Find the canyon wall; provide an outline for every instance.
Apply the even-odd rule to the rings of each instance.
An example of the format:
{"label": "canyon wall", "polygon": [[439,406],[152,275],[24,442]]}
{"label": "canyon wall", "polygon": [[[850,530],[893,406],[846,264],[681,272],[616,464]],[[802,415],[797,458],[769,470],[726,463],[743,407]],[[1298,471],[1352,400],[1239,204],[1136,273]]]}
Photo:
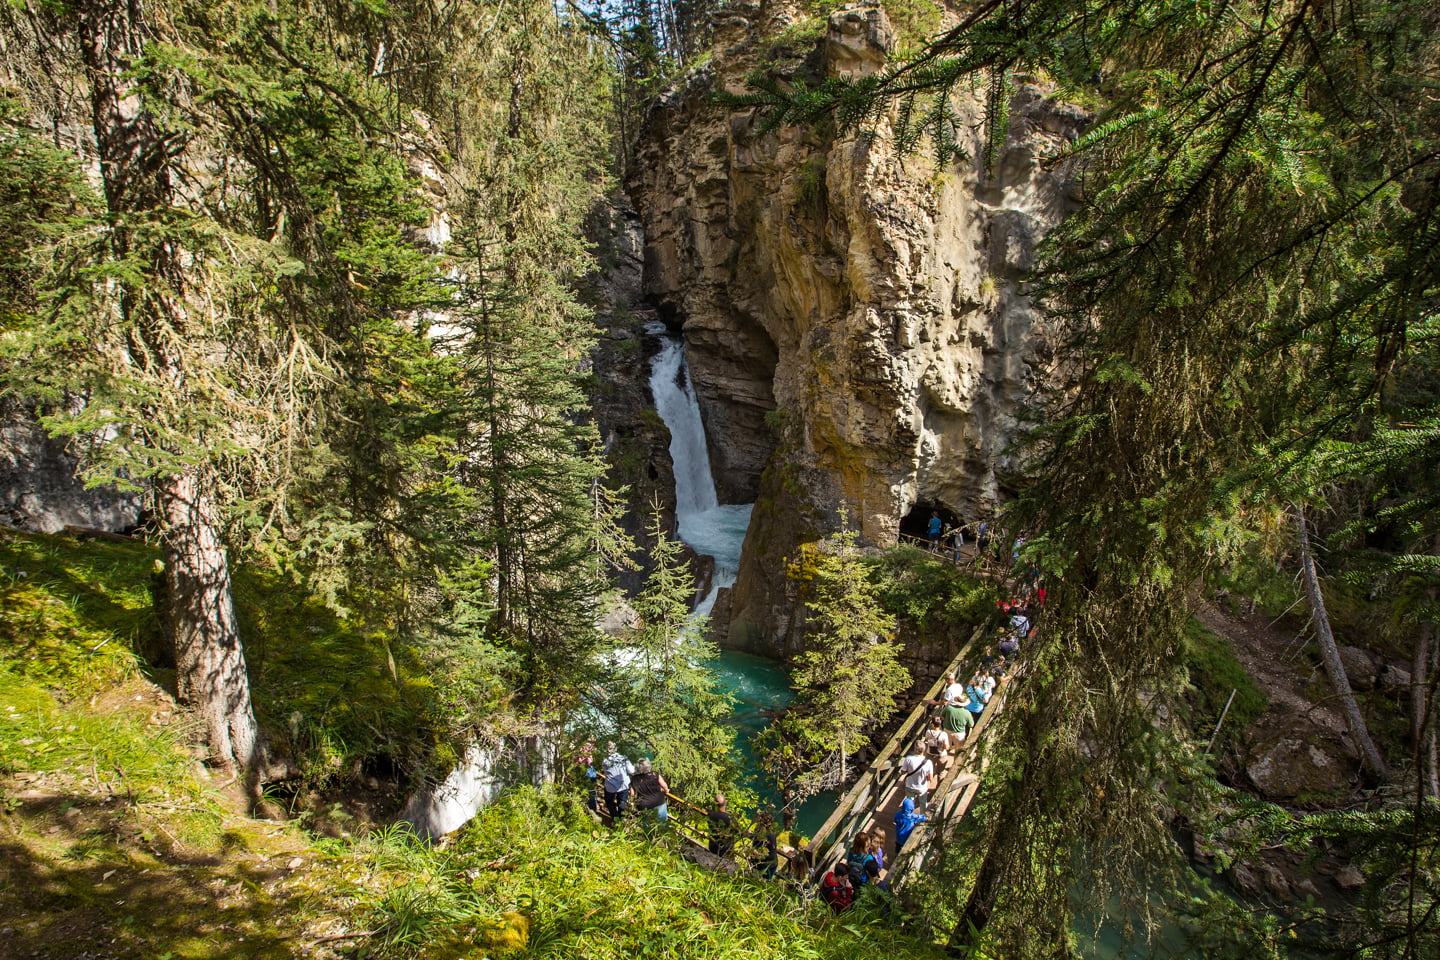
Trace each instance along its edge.
{"label": "canyon wall", "polygon": [[909,511],[939,509],[956,519],[978,521],[1005,497],[1013,463],[1007,450],[1021,427],[1027,406],[1049,376],[1054,332],[1018,288],[1038,239],[1076,203],[1078,187],[1067,164],[1043,165],[1078,135],[1088,116],[1026,84],[1013,101],[1007,140],[989,171],[981,161],[982,108],[974,99],[954,98],[965,157],[941,168],[925,153],[903,155],[893,146],[888,116],[868,130],[838,131],[830,124],[765,129],[760,111],[717,103],[715,92],[746,93],[746,76],[759,68],[782,80],[860,76],[881,69],[895,44],[889,21],[880,6],[856,7],[810,23],[792,4],[739,4],[717,22],[714,58],[663,95],[648,113],[628,187],[644,227],[643,292],[667,323],[683,330],[722,502],[756,502],[739,580],[715,611],[723,640],[754,652],[788,656],[799,638],[783,569],[798,545],[849,523],[872,545],[893,545]]}

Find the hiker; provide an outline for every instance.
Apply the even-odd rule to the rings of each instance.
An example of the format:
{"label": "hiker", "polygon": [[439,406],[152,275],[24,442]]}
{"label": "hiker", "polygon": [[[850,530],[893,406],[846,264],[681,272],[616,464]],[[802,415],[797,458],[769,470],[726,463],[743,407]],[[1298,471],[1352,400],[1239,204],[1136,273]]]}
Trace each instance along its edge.
{"label": "hiker", "polygon": [[607,742],[607,755],[602,764],[604,779],[605,805],[612,823],[616,823],[623,813],[631,784],[631,776],[635,771],[634,765],[622,754],[617,751],[615,742]]}
{"label": "hiker", "polygon": [[952,672],[945,675],[945,686],[942,691],[940,700],[942,704],[963,701],[966,696],[965,685],[959,684],[956,673]]}
{"label": "hiker", "polygon": [[1001,639],[997,646],[997,650],[1003,661],[1007,666],[1017,658],[1020,646],[1018,639],[1012,635]]}
{"label": "hiker", "polygon": [[923,812],[935,769],[934,765],[923,752],[923,746],[918,748],[901,760],[900,771],[905,777],[904,785],[907,799],[915,799],[915,806]]}
{"label": "hiker", "polygon": [[951,535],[951,544],[953,551],[953,562],[959,564],[962,560],[962,549],[965,544],[965,539],[962,526],[956,526]]}
{"label": "hiker", "polygon": [[977,685],[980,678],[974,677],[965,689],[967,701],[966,706],[977,722],[985,708],[988,697],[982,697],[981,692]]}
{"label": "hiker", "polygon": [[902,803],[894,818],[896,827],[895,845],[897,856],[916,825],[929,820],[927,816],[916,813],[913,800],[907,797]]}
{"label": "hiker", "polygon": [[668,797],[669,787],[662,775],[652,771],[651,761],[647,758],[642,758],[631,782],[631,796],[636,810],[654,811],[657,821],[664,823],[668,818]]}
{"label": "hiker", "polygon": [[599,797],[599,774],[594,765],[595,745],[592,741],[588,741],[580,747],[576,757],[577,763],[584,766],[585,790],[585,802],[588,809],[593,813],[598,813]]}
{"label": "hiker", "polygon": [[988,672],[980,671],[972,680],[971,685],[967,689],[967,694],[973,698],[977,698],[987,706],[992,698],[995,687],[995,680]]}
{"label": "hiker", "polygon": [[870,829],[870,851],[879,869],[881,878],[886,877],[885,857],[888,844],[888,837],[886,828],[875,826]]}
{"label": "hiker", "polygon": [[852,885],[857,888],[879,878],[879,867],[870,850],[871,840],[869,833],[862,830],[854,838],[851,849],[846,859],[848,870]]}
{"label": "hiker", "polygon": [[937,774],[942,775],[950,764],[951,736],[943,729],[941,716],[937,716],[931,718],[929,725],[923,736],[923,742],[926,750],[936,768]]}
{"label": "hiker", "polygon": [[954,752],[958,753],[969,731],[974,723],[974,717],[964,704],[952,702],[943,708],[940,716],[942,728],[950,736],[951,748]]}
{"label": "hiker", "polygon": [[825,876],[820,886],[820,896],[831,908],[836,913],[842,913],[852,905],[855,895],[855,889],[851,886],[848,865],[843,861],[836,864],[833,870]]}
{"label": "hiker", "polygon": [[1011,606],[1009,624],[1017,639],[1023,639],[1029,636],[1032,627],[1030,619],[1027,615],[1028,611],[1017,604]]}
{"label": "hiker", "polygon": [[717,793],[715,799],[715,808],[707,813],[710,829],[709,840],[707,846],[708,851],[717,856],[728,858],[732,855],[735,840],[733,834],[734,820],[727,808],[727,799],[723,794]]}
{"label": "hiker", "polygon": [[944,524],[937,512],[932,511],[931,517],[928,522],[927,529],[927,536],[930,544],[930,548],[933,552],[938,548]]}

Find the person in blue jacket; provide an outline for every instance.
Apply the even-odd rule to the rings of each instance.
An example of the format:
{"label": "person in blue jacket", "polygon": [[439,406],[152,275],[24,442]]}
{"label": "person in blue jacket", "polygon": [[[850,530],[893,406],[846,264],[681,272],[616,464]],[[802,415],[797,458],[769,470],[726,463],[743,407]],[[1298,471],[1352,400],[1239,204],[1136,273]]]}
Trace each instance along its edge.
{"label": "person in blue jacket", "polygon": [[944,524],[937,511],[932,513],[927,525],[927,537],[932,551],[938,549]]}
{"label": "person in blue jacket", "polygon": [[977,684],[978,678],[972,679],[971,684],[966,686],[965,691],[969,702],[965,706],[973,714],[977,721],[986,706],[986,700]]}
{"label": "person in blue jacket", "polygon": [[896,851],[897,855],[916,825],[929,820],[927,816],[915,813],[915,805],[913,799],[907,797],[903,802],[894,819],[896,826]]}

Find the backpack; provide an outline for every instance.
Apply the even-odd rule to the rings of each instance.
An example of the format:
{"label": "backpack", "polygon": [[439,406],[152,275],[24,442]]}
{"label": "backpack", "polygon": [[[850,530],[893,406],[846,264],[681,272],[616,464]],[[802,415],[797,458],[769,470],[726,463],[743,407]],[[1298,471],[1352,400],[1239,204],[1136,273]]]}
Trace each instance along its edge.
{"label": "backpack", "polygon": [[605,777],[605,789],[612,794],[628,790],[630,784],[629,763],[624,757],[615,756],[606,760],[603,766]]}
{"label": "backpack", "polygon": [[862,886],[868,883],[870,879],[878,876],[879,869],[872,854],[858,854],[853,852],[847,855],[847,863],[849,867],[853,885]]}

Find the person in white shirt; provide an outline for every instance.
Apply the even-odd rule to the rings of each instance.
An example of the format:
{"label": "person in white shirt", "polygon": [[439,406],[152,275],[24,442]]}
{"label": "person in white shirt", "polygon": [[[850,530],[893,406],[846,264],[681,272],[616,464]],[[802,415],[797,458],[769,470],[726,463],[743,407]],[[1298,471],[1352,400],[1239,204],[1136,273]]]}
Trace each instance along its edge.
{"label": "person in white shirt", "polygon": [[952,746],[950,735],[943,729],[941,717],[935,716],[931,721],[922,739],[922,743],[926,753],[933,758],[937,753],[940,758],[936,764],[937,774],[943,775],[948,766],[951,759],[950,753]]}
{"label": "person in white shirt", "polygon": [[960,702],[966,700],[965,686],[959,683],[955,674],[951,673],[946,675],[945,680],[946,685],[942,691],[940,698],[941,702]]}
{"label": "person in white shirt", "polygon": [[900,770],[905,777],[904,783],[906,796],[914,801],[916,812],[923,812],[930,787],[930,781],[934,775],[934,766],[930,760],[921,753],[917,747],[916,751],[906,756],[901,762]]}

